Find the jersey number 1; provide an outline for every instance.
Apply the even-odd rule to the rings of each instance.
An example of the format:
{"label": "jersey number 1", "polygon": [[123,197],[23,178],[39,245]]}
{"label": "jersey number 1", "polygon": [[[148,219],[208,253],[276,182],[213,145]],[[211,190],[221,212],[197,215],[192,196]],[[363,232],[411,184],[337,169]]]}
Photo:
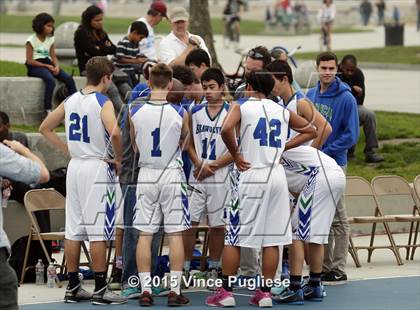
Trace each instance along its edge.
{"label": "jersey number 1", "polygon": [[269,134],[267,131],[267,122],[266,118],[260,118],[256,127],[253,134],[254,139],[260,140],[260,146],[267,146],[277,148],[281,148],[281,140],[279,138],[281,131],[281,125],[280,120],[276,119],[271,119],[268,124],[269,126]]}
{"label": "jersey number 1", "polygon": [[83,116],[82,118],[76,113],[71,113],[69,117],[70,121],[69,132],[69,140],[72,141],[81,141],[85,143],[90,143],[90,138],[88,134],[88,120],[87,115]]}
{"label": "jersey number 1", "polygon": [[160,149],[160,128],[156,128],[155,130],[151,132],[151,134],[153,138],[153,146],[151,152],[151,156],[154,157],[161,157],[162,153]]}

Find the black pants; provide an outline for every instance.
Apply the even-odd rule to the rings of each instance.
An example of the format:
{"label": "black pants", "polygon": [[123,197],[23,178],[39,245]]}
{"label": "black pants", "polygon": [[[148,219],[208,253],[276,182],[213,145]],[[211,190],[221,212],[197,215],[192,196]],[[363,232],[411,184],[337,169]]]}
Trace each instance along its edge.
{"label": "black pants", "polygon": [[17,277],[15,272],[9,264],[8,261],[9,254],[5,247],[0,248],[0,309],[5,310],[18,310],[17,297],[17,292],[18,282]]}

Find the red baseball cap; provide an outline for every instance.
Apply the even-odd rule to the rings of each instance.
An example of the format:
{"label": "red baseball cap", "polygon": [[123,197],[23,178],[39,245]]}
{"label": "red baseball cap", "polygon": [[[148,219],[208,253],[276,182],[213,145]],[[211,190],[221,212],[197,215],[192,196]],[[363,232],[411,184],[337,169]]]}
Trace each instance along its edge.
{"label": "red baseball cap", "polygon": [[150,8],[155,10],[159,12],[160,14],[166,18],[167,18],[167,8],[166,4],[162,1],[155,1],[151,4]]}

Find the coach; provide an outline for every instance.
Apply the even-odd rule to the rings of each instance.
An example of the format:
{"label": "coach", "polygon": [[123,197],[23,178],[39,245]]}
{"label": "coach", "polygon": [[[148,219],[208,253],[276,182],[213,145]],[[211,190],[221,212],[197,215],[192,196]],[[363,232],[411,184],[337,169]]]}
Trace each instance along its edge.
{"label": "coach", "polygon": [[0,303],[0,309],[10,310],[14,309],[18,309],[17,300],[17,279],[16,274],[7,261],[11,250],[9,241],[3,227],[3,212],[2,208],[7,204],[7,201],[3,201],[3,197],[2,193],[4,189],[3,177],[9,178],[18,181],[28,183],[44,183],[49,181],[49,173],[43,162],[26,147],[16,141],[5,140],[0,143],[0,290],[1,294]]}
{"label": "coach", "polygon": [[172,29],[171,33],[162,40],[160,44],[159,60],[162,62],[171,66],[178,65],[185,65],[185,60],[188,54],[193,50],[199,48],[203,49],[209,54],[208,50],[203,39],[200,36],[191,34],[187,31],[189,23],[189,13],[182,7],[176,7],[170,12],[169,17]]}
{"label": "coach", "polygon": [[[342,167],[345,173],[347,166],[347,150],[353,145],[357,143],[359,132],[359,121],[356,101],[348,85],[342,82],[336,75],[338,67],[338,63],[336,55],[330,52],[324,52],[319,54],[316,61],[319,78],[319,82],[317,86],[308,91],[307,96],[314,104],[317,109],[329,122],[332,127],[332,132],[322,148],[323,152],[336,160],[337,164]],[[336,211],[330,231],[328,246],[325,247],[324,263],[323,268],[323,282],[338,283],[347,281],[347,276],[345,272],[345,268],[348,250],[350,227],[347,218],[347,214],[343,199],[343,196],[336,204]]]}

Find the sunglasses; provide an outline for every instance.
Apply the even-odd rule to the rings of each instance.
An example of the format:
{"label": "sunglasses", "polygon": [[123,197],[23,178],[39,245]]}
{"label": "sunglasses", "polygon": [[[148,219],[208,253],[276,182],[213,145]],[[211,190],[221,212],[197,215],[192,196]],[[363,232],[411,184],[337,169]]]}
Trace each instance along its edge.
{"label": "sunglasses", "polygon": [[253,49],[252,49],[248,52],[247,56],[254,59],[258,60],[262,60],[264,58],[264,54],[263,56],[262,54],[258,52]]}

